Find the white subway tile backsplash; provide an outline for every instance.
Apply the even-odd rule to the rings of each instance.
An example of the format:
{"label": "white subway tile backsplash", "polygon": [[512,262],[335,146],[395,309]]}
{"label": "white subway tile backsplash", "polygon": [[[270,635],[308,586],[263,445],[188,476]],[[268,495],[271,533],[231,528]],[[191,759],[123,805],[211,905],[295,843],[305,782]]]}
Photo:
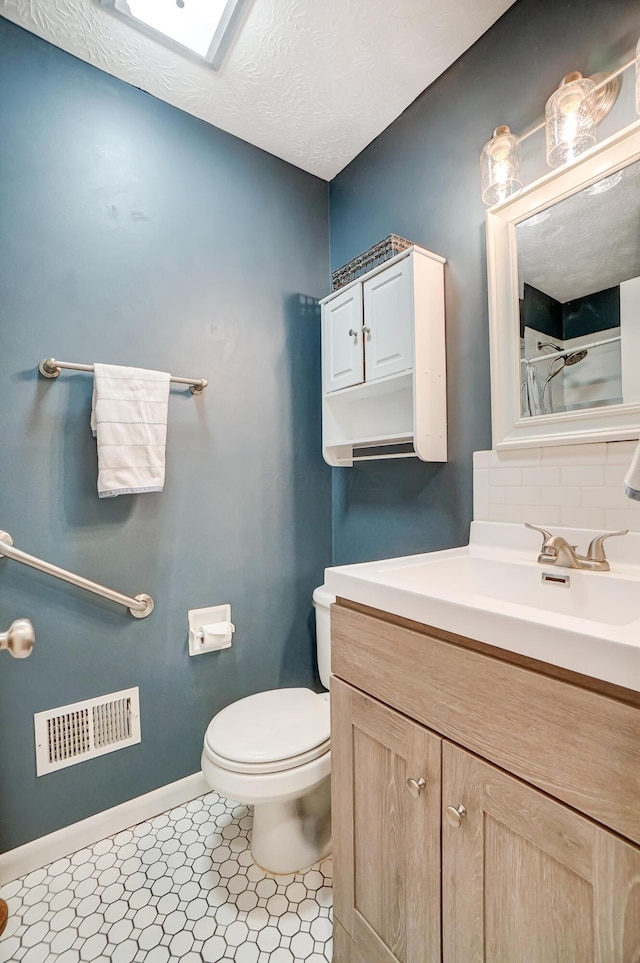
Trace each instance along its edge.
{"label": "white subway tile backsplash", "polygon": [[536,465],[540,463],[541,459],[541,448],[528,448],[526,449],[512,449],[488,452],[489,458],[489,467],[508,467],[511,465],[523,466],[524,465]]}
{"label": "white subway tile backsplash", "polygon": [[563,487],[566,485],[578,485],[583,487],[587,485],[604,485],[604,465],[571,465],[560,468],[560,483]]}
{"label": "white subway tile backsplash", "polygon": [[[607,509],[605,512],[605,530],[620,531],[626,529],[636,532],[640,532],[640,511],[632,509]],[[633,501],[629,499],[630,505],[633,505]]]}
{"label": "white subway tile backsplash", "polygon": [[487,518],[489,510],[489,474],[487,469],[481,468],[475,468],[473,475],[473,493],[474,511],[479,513],[478,517]]}
{"label": "white subway tile backsplash", "polygon": [[561,525],[573,528],[583,528],[605,530],[605,510],[600,508],[586,508],[579,506],[564,506],[560,508],[560,517]]}
{"label": "white subway tile backsplash", "polygon": [[549,505],[561,507],[566,506],[575,506],[581,504],[581,489],[576,486],[571,487],[553,486],[549,486],[540,488],[540,501],[542,505]]}
{"label": "white subway tile backsplash", "polygon": [[550,466],[546,467],[524,467],[522,473],[522,480],[524,485],[539,486],[558,486],[560,483],[560,468],[556,466]]}
{"label": "white subway tile backsplash", "polygon": [[582,492],[582,506],[589,507],[613,508],[624,509],[628,507],[629,500],[625,494],[622,485],[617,486],[585,487]]}
{"label": "white subway tile backsplash", "polygon": [[640,532],[640,504],[624,496],[623,480],[636,448],[636,442],[624,441],[583,445],[556,446],[542,449],[510,450],[506,452],[479,452],[474,454],[474,518],[494,521],[517,522],[529,521],[546,527],[561,526],[615,530],[627,528]]}
{"label": "white subway tile backsplash", "polygon": [[527,521],[540,527],[550,528],[561,524],[560,517],[561,508],[557,506],[548,506],[532,506],[529,508],[525,507],[523,511],[523,521]]}
{"label": "white subway tile backsplash", "polygon": [[522,471],[520,467],[494,467],[490,465],[489,472],[489,481],[490,485],[516,486],[521,484],[522,480]]}
{"label": "white subway tile backsplash", "polygon": [[628,468],[630,464],[638,444],[636,441],[622,441],[618,442],[611,442],[607,444],[607,464],[620,464]]}
{"label": "white subway tile backsplash", "polygon": [[516,505],[502,505],[492,504],[489,510],[489,520],[501,522],[522,522],[524,519],[522,506]]}
{"label": "white subway tile backsplash", "polygon": [[507,504],[528,505],[538,505],[540,502],[540,487],[523,486],[505,487],[505,501]]}
{"label": "white subway tile backsplash", "polygon": [[605,469],[603,465],[588,465],[576,467],[561,467],[561,486],[596,486],[604,484]]}
{"label": "white subway tile backsplash", "polygon": [[609,487],[617,487],[623,490],[624,486],[624,478],[628,469],[628,465],[622,465],[607,465],[605,468],[605,485]]}
{"label": "white subway tile backsplash", "polygon": [[564,446],[553,446],[542,449],[542,465],[599,465],[604,464],[606,456],[606,443],[587,444]]}

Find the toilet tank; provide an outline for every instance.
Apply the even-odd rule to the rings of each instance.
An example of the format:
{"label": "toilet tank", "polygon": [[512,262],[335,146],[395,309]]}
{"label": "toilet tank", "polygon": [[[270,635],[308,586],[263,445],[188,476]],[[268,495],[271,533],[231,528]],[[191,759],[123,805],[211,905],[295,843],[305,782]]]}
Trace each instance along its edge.
{"label": "toilet tank", "polygon": [[317,660],[319,675],[324,688],[329,689],[331,668],[330,663],[331,644],[330,627],[330,605],[336,602],[336,596],[326,590],[325,586],[321,585],[313,591],[313,604],[315,609],[316,621],[317,653]]}

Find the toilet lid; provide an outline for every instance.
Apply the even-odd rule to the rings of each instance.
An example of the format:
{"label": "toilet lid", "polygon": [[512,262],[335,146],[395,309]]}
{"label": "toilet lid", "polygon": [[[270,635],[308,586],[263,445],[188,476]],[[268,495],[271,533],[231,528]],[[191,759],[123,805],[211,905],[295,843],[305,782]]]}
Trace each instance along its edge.
{"label": "toilet lid", "polygon": [[222,710],[213,718],[206,731],[205,742],[216,755],[245,764],[257,764],[282,760],[306,754],[328,742],[330,735],[330,708],[326,694],[317,694],[307,688],[293,688],[266,691],[240,700]]}

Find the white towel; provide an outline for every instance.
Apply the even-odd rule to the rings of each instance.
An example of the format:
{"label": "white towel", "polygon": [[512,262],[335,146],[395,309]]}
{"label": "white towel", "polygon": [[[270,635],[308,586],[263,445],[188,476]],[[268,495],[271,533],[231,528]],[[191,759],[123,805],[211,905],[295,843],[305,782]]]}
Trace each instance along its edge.
{"label": "white towel", "polygon": [[170,377],[168,373],[130,367],[99,364],[94,365],[94,384],[91,417],[91,430],[97,439],[98,457],[98,492],[100,499],[124,494],[163,491],[165,471],[165,451]]}
{"label": "white towel", "polygon": [[531,416],[537,416],[543,414],[543,406],[541,401],[535,365],[526,359],[525,364],[525,398],[527,410],[523,414]]}
{"label": "white towel", "polygon": [[640,441],[634,453],[630,467],[624,480],[625,490],[625,494],[630,498],[636,500],[640,500]]}

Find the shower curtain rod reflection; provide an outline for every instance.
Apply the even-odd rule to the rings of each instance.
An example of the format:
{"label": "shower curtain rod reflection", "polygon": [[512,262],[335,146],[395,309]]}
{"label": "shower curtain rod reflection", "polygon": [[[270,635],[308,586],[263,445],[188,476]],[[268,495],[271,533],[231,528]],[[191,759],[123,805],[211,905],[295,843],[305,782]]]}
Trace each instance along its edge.
{"label": "shower curtain rod reflection", "polygon": [[53,564],[37,558],[13,547],[13,540],[10,534],[4,531],[0,531],[0,559],[5,556],[37,570],[45,573],[115,602],[128,608],[132,616],[139,619],[147,617],[153,610],[154,605],[153,600],[150,596],[144,593],[131,597],[61,568]]}
{"label": "shower curtain rod reflection", "polygon": [[562,348],[559,352],[550,353],[531,358],[520,358],[520,364],[535,364],[542,361],[555,359],[572,353],[576,351],[590,350],[601,346],[621,341],[621,335],[615,337],[577,346],[574,348]]}
{"label": "shower curtain rod reflection", "polygon": [[[53,358],[42,359],[39,365],[39,371],[45,377],[51,379],[57,378],[60,374],[61,368],[85,372],[93,372],[95,366],[91,365],[59,361]],[[207,379],[196,379],[173,376],[170,376],[170,382],[189,385],[192,394],[200,394],[208,385]]]}

